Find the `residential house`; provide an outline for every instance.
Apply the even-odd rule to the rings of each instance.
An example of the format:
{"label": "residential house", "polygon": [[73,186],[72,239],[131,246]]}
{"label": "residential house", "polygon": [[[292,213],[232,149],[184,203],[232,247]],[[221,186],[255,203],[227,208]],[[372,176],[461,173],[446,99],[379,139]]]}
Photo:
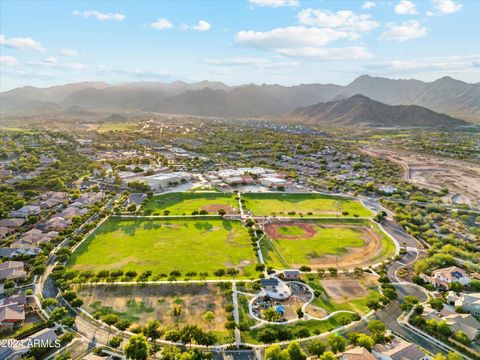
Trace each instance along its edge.
{"label": "residential house", "polygon": [[0,283],[9,280],[14,280],[25,279],[26,273],[24,270],[24,266],[23,262],[19,261],[7,261],[0,264]]}
{"label": "residential house", "polygon": [[21,218],[8,218],[10,219],[6,219],[0,220],[0,226],[2,227],[6,227],[14,229],[16,229],[22,226],[26,221],[25,219]]}
{"label": "residential house", "polygon": [[26,247],[37,246],[43,243],[49,242],[59,235],[57,231],[52,231],[45,233],[38,229],[31,229],[14,242],[12,243],[11,247]]}
{"label": "residential house", "polygon": [[442,319],[447,322],[447,323],[454,332],[460,331],[464,332],[469,339],[473,341],[480,338],[480,323],[475,317],[470,314],[461,314],[455,313],[443,317]]}
{"label": "residential house", "polygon": [[395,338],[393,341],[387,344],[376,344],[372,350],[372,353],[377,359],[382,360],[430,360],[431,358],[427,355],[416,345],[412,343],[405,341],[401,339]]}
{"label": "residential house", "polygon": [[54,216],[48,220],[43,224],[43,228],[46,230],[51,231],[59,231],[64,230],[70,226],[72,222],[70,219],[65,219],[59,216]]}
{"label": "residential house", "polygon": [[37,256],[40,251],[40,249],[36,246],[24,246],[26,247],[17,248],[13,247],[5,248],[0,248],[0,258],[15,258],[21,256]]}
{"label": "residential house", "polygon": [[453,266],[445,268],[439,269],[432,271],[432,277],[424,274],[421,275],[422,279],[434,285],[438,288],[443,288],[448,289],[451,283],[459,283],[463,285],[469,285],[471,280],[466,271],[456,266]]}
{"label": "residential house", "polygon": [[32,205],[28,205],[16,210],[14,210],[10,212],[10,217],[26,218],[32,215],[37,215],[41,213],[41,209],[40,206]]}
{"label": "residential house", "polygon": [[338,355],[337,355],[339,360],[376,360],[376,358],[366,349],[362,347],[357,346],[357,347],[352,348],[343,352]]}
{"label": "residential house", "polygon": [[3,226],[0,226],[0,239],[6,238],[6,237],[15,232],[16,231],[12,228],[7,227]]}
{"label": "residential house", "polygon": [[457,295],[455,292],[451,291],[448,294],[447,302],[451,305],[454,305],[455,307],[459,307],[466,311],[475,316],[480,316],[480,293],[461,293]]}
{"label": "residential house", "polygon": [[25,317],[25,302],[26,304],[25,296],[14,295],[1,301],[0,304],[0,331],[10,331],[16,326],[23,324]]}

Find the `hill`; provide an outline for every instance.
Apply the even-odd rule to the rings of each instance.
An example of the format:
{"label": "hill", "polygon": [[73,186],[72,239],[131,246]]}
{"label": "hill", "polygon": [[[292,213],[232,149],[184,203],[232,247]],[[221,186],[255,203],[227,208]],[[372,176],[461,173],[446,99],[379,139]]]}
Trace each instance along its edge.
{"label": "hill", "polygon": [[391,105],[417,105],[458,118],[480,123],[480,83],[472,84],[446,77],[430,82],[415,80],[398,80],[362,75],[346,86],[331,84],[304,84],[293,86],[247,84],[239,86],[229,86],[220,82],[203,81],[190,84],[180,81],[170,83],[152,82],[136,82],[111,85],[101,82],[86,82],[46,88],[39,88],[28,86],[0,93],[1,113],[35,111],[51,112],[60,111],[77,106],[87,111],[107,110],[117,112],[134,110],[138,111],[161,112],[229,117],[254,117],[289,113],[300,107],[306,107],[317,103],[347,98],[357,94],[362,94],[376,101]]}
{"label": "hill", "polygon": [[288,116],[290,118],[303,123],[340,126],[395,127],[455,127],[469,125],[465,121],[453,118],[447,115],[434,112],[426,108],[415,105],[387,105],[369,98],[365,96],[357,94],[347,99],[343,99],[321,103],[314,105],[297,109]]}

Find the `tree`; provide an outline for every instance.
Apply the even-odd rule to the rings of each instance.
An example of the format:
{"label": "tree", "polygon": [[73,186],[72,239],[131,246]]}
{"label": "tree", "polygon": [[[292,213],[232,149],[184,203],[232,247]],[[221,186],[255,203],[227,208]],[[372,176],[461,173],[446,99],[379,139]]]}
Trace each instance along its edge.
{"label": "tree", "polygon": [[328,351],[319,357],[319,360],[337,360],[337,358],[333,352],[329,351]]}
{"label": "tree", "polygon": [[285,356],[282,354],[282,350],[280,346],[278,345],[272,345],[268,347],[265,352],[265,360],[287,360]]}
{"label": "tree", "polygon": [[375,343],[383,343],[385,340],[386,327],[383,322],[382,322],[378,320],[371,320],[368,324],[368,328],[371,333],[372,333],[372,337]]}
{"label": "tree", "polygon": [[164,360],[177,360],[181,353],[181,351],[178,347],[172,346],[167,346],[169,347],[164,347],[161,353],[161,359]]}
{"label": "tree", "polygon": [[274,308],[273,307],[269,307],[262,312],[263,318],[268,321],[275,322],[273,321],[278,321],[282,318],[281,317],[280,313],[276,312]]}
{"label": "tree", "polygon": [[404,297],[403,300],[402,304],[400,306],[401,309],[405,311],[410,311],[415,305],[419,303],[419,299],[415,296],[412,296],[408,295]]}
{"label": "tree", "polygon": [[216,317],[214,313],[212,311],[208,311],[203,314],[202,319],[209,324],[209,326],[213,323]]}
{"label": "tree", "polygon": [[439,298],[433,298],[429,300],[429,305],[434,309],[437,311],[441,311],[442,310],[444,306],[443,299]]}
{"label": "tree", "polygon": [[373,338],[365,334],[361,333],[357,335],[356,341],[356,345],[363,347],[370,351],[373,347],[375,344]]}
{"label": "tree", "polygon": [[273,328],[267,327],[266,327],[264,328],[258,332],[257,337],[260,342],[267,343],[271,343],[275,342],[277,338],[277,335]]}
{"label": "tree", "polygon": [[381,211],[375,215],[374,220],[379,223],[383,223],[387,216],[387,213],[385,211]]}
{"label": "tree", "polygon": [[330,334],[327,338],[327,344],[331,350],[335,353],[344,351],[345,350],[346,342],[344,338],[340,335],[337,333],[332,333],[334,334]]}
{"label": "tree", "polygon": [[307,344],[307,348],[308,352],[312,355],[318,356],[322,355],[325,351],[326,349],[326,345],[323,341],[319,339],[316,339]]}
{"label": "tree", "polygon": [[153,342],[154,341],[159,338],[160,338],[163,333],[163,331],[160,327],[160,322],[156,320],[152,320],[148,322],[147,323],[143,329],[143,334],[148,338],[146,339],[150,338]]}
{"label": "tree", "polygon": [[308,357],[297,342],[291,342],[288,347],[287,350],[288,355],[290,360],[304,360]]}
{"label": "tree", "polygon": [[181,316],[182,312],[182,306],[180,305],[174,304],[172,309],[172,313],[173,315],[176,319],[176,323],[178,324],[179,317]]}
{"label": "tree", "polygon": [[191,345],[192,341],[197,341],[201,336],[203,332],[198,326],[194,325],[187,325],[181,329],[179,333],[180,333],[180,339],[182,343]]}
{"label": "tree", "polygon": [[304,313],[302,309],[303,308],[297,308],[296,313],[298,317],[299,319],[300,317],[300,319],[304,317]]}
{"label": "tree", "polygon": [[123,340],[121,337],[117,337],[115,336],[109,340],[108,345],[113,348],[118,348],[121,344]]}
{"label": "tree", "polygon": [[147,341],[147,340],[143,334],[139,334],[131,336],[124,348],[124,352],[127,358],[127,359],[142,360],[146,360],[148,356],[148,351],[149,347]]}

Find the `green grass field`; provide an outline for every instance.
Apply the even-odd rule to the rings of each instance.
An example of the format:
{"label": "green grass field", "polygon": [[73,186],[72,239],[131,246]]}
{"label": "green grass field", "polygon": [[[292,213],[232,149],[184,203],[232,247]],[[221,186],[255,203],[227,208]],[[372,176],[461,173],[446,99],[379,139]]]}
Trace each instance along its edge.
{"label": "green grass field", "polygon": [[283,193],[248,193],[241,195],[244,202],[245,208],[251,211],[255,216],[269,216],[274,214],[278,216],[292,216],[317,217],[352,217],[356,215],[360,217],[371,217],[373,214],[358,201],[342,197],[313,193],[305,194]]}
{"label": "green grass field", "polygon": [[254,268],[257,261],[247,232],[239,222],[234,221],[191,219],[164,220],[156,219],[132,219],[110,218],[105,222],[72,254],[69,266],[82,271],[89,270],[94,271],[120,269],[125,271],[134,270],[138,273],[149,270],[155,275],[168,273],[173,270],[181,271],[183,277],[188,272],[208,272],[211,279],[215,270],[235,267],[240,270],[240,277],[247,278],[251,276],[256,276]]}
{"label": "green grass field", "polygon": [[[153,214],[163,215],[165,210],[169,211],[171,215],[190,215],[194,211],[199,211],[206,206],[217,205],[226,205],[226,207],[238,208],[238,203],[230,193],[225,194],[214,192],[180,192],[176,193],[169,193],[155,196],[144,205],[145,210],[151,209]],[[211,211],[208,213],[216,213],[216,211]]]}
{"label": "green grass field", "polygon": [[[372,254],[370,259],[362,259],[374,264],[394,255],[395,247],[392,241],[374,224],[365,220],[355,219],[344,220],[340,219],[338,221],[324,219],[326,220],[310,221],[306,220],[306,223],[313,225],[316,231],[315,235],[311,237],[302,238],[303,230],[302,228],[294,224],[290,226],[284,224],[276,228],[279,234],[276,238],[269,238],[265,237],[260,244],[263,255],[268,265],[278,269],[282,269],[306,265],[314,267],[321,265],[322,256],[328,255],[341,256],[345,254],[351,249],[364,247],[366,243],[366,238],[369,233],[365,230],[369,227],[378,237],[381,244],[381,249],[374,254]],[[291,236],[298,236],[292,240]]]}

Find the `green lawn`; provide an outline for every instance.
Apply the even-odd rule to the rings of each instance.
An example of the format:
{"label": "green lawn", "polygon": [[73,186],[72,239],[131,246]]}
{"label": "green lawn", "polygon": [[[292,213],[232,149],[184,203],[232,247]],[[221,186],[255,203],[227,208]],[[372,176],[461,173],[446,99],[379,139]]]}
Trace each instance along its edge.
{"label": "green lawn", "polygon": [[[295,336],[295,333],[304,328],[308,329],[311,335],[318,334],[330,331],[341,326],[349,323],[354,321],[354,315],[347,313],[334,314],[331,318],[324,320],[313,320],[299,321],[294,323],[290,325],[265,325],[274,329],[277,328],[289,328]],[[253,329],[252,329],[247,332],[242,332],[242,339],[249,343],[258,344],[258,334],[265,326]]]}
{"label": "green lawn", "polygon": [[[267,261],[267,263],[275,268],[280,268],[285,267],[285,261],[288,267],[293,264],[304,264],[308,265],[312,259],[316,259],[324,255],[343,255],[346,251],[345,247],[363,247],[365,242],[362,238],[362,234],[361,227],[356,228],[348,227],[323,227],[317,224],[315,228],[317,232],[314,237],[303,239],[284,239],[280,238],[264,240],[266,242],[270,241],[270,244],[264,245],[262,249],[263,254]],[[292,226],[294,229],[299,227]]]}
{"label": "green lawn", "polygon": [[[203,207],[211,205],[226,205],[226,206],[238,209],[238,202],[236,201],[231,193],[203,192],[179,192],[175,193],[169,193],[155,196],[144,205],[145,210],[151,209],[154,215],[155,214],[163,215],[165,210],[169,211],[171,215],[190,215],[194,211],[200,211]],[[211,213],[216,213],[216,211],[212,211]]]}
{"label": "green lawn", "polygon": [[[370,227],[375,233],[379,235],[382,245],[381,250],[369,259],[370,263],[375,264],[393,256],[395,252],[395,246],[392,240],[372,221],[359,219],[326,219],[310,220],[306,219],[301,221],[303,222],[314,225],[317,232],[313,237],[302,239],[303,238],[292,239],[287,237],[294,235],[300,235],[304,232],[300,227],[292,224],[292,226],[284,225],[276,229],[280,235],[278,238],[273,239],[265,237],[260,243],[261,249],[264,257],[268,265],[278,269],[295,267],[299,265],[313,265],[320,258],[325,255],[344,255],[348,250],[348,248],[363,247],[365,244],[364,236],[366,236],[364,232],[365,227]],[[349,226],[344,228],[343,224]]]}
{"label": "green lawn", "polygon": [[[367,209],[358,201],[342,197],[314,193],[304,194],[280,193],[248,193],[241,195],[244,202],[245,208],[251,211],[254,215],[261,216],[277,215],[278,216],[300,216],[300,214],[306,217],[352,217],[356,215],[360,217],[371,217],[372,213]],[[343,216],[342,212],[348,212]]]}
{"label": "green lawn", "polygon": [[187,219],[166,220],[154,219],[124,219],[112,217],[100,226],[72,255],[69,265],[78,270],[90,270],[94,271],[120,269],[125,271],[134,270],[138,273],[149,270],[155,275],[169,272],[173,270],[181,271],[183,277],[188,272],[208,272],[210,279],[215,270],[235,267],[241,271],[241,277],[248,278],[255,275],[254,267],[257,261],[247,231],[242,227],[241,222],[217,220]]}

